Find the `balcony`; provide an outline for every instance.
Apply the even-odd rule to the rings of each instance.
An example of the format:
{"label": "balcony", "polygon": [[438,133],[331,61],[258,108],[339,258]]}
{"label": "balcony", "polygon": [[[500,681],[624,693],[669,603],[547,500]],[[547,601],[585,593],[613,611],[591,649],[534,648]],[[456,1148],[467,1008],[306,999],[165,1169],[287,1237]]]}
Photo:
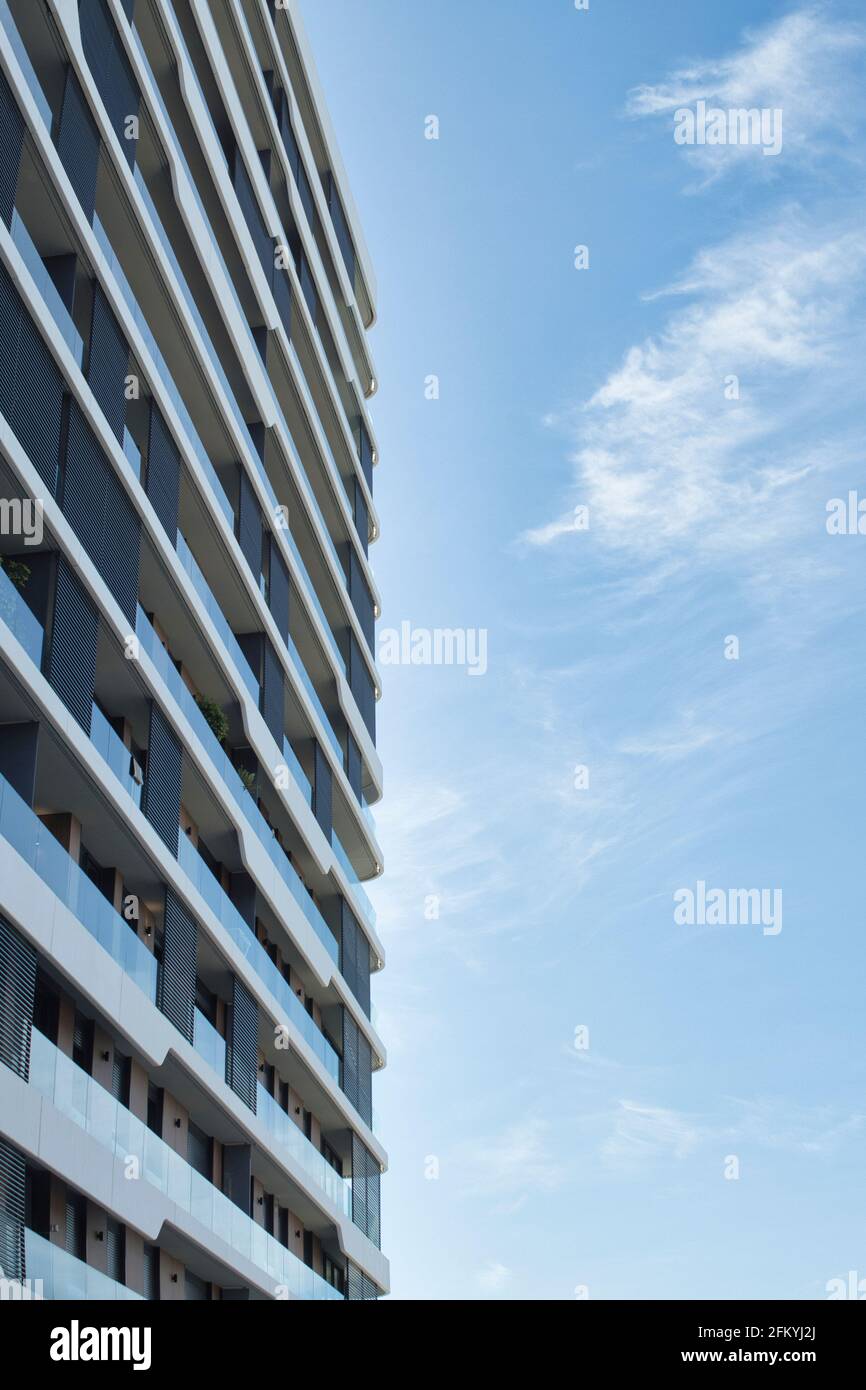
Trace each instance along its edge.
{"label": "balcony", "polygon": [[141,805],[142,784],[132,773],[132,754],[112,727],[98,706],[94,702],[91,717],[90,740],[137,806]]}
{"label": "balcony", "polygon": [[182,833],[179,837],[178,859],[182,868],[256,974],[282,1006],[288,1019],[297,1027],[334,1080],[339,1079],[339,1058],[304,1008],[255,935],[251,927],[242,917],[189,839]]}
{"label": "balcony", "polygon": [[43,628],[23,598],[21,590],[4,568],[0,568],[0,617],[37,667],[41,666],[42,653],[44,638]]}
{"label": "balcony", "polygon": [[49,1300],[91,1301],[143,1301],[142,1296],[74,1257],[61,1247],[53,1244],[28,1228],[25,1232],[25,1270],[31,1297]]}
{"label": "balcony", "polygon": [[226,1040],[197,1007],[194,1018],[194,1048],[201,1058],[224,1080],[226,1073]]}
{"label": "balcony", "polygon": [[352,1219],[352,1196],[351,1181],[342,1177],[315,1148],[302,1131],[277,1103],[261,1084],[257,1083],[257,1115],[263,1122],[280,1147],[285,1148],[291,1156],[326,1194],[331,1201],[347,1218]]}
{"label": "balcony", "polygon": [[0,774],[0,835],[23,859],[152,1002],[156,1000],[157,962],[137,936],[129,923],[123,919],[4,777]]}
{"label": "balcony", "polygon": [[284,1289],[295,1299],[335,1301],[344,1297],[300,1261],[198,1172],[35,1028],[31,1039],[30,1085],[105,1149],[128,1165],[130,1157],[138,1159],[141,1177],[238,1254],[254,1263],[278,1289]]}

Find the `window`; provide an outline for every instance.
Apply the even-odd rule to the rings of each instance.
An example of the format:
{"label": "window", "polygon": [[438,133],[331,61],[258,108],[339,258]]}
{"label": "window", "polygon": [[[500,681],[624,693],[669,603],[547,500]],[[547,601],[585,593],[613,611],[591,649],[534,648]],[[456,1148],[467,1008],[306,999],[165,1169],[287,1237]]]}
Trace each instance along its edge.
{"label": "window", "polygon": [[131,1059],[115,1048],[113,1056],[112,1077],[112,1094],[124,1107],[129,1108],[130,1094]]}
{"label": "window", "polygon": [[59,1009],[59,997],[54,988],[40,972],[37,976],[34,1006],[34,1027],[56,1045],[58,1041]]}
{"label": "window", "polygon": [[187,1269],[185,1275],[185,1297],[187,1301],[209,1301],[211,1296],[211,1285]]}
{"label": "window", "polygon": [[65,1246],[67,1253],[84,1262],[86,1252],[86,1200],[79,1194],[67,1190],[66,1203],[66,1223]]}
{"label": "window", "polygon": [[125,1284],[126,1272],[125,1227],[112,1218],[108,1218],[107,1225],[107,1249],[108,1271],[109,1277],[118,1283]]}
{"label": "window", "polygon": [[76,1009],[74,1017],[73,1032],[73,1062],[88,1074],[92,1071],[93,1046],[93,1021],[87,1018]]}
{"label": "window", "polygon": [[160,1281],[159,1277],[160,1257],[159,1247],[147,1245],[144,1249],[144,1297],[148,1300],[157,1302],[160,1298]]}
{"label": "window", "polygon": [[163,1091],[152,1083],[148,1084],[147,1113],[147,1125],[156,1135],[162,1136],[163,1118]]}
{"label": "window", "polygon": [[188,1126],[188,1149],[187,1156],[190,1166],[208,1180],[212,1181],[213,1171],[213,1140],[202,1131],[190,1120]]}
{"label": "window", "polygon": [[344,1272],[341,1267],[334,1262],[329,1256],[323,1255],[323,1277],[327,1283],[343,1294],[345,1293],[345,1277]]}
{"label": "window", "polygon": [[341,1158],[325,1139],[323,1138],[321,1142],[321,1152],[327,1163],[341,1176],[343,1175],[343,1162]]}

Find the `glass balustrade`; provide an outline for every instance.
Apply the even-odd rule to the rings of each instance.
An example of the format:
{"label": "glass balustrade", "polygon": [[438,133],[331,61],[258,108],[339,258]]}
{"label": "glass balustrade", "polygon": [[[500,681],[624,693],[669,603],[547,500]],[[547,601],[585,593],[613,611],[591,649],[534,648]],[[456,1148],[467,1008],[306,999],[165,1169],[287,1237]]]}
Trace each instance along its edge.
{"label": "glass balustrade", "polygon": [[190,444],[210,483],[217,501],[231,529],[234,530],[234,515],[231,505],[161,352],[122,268],[98,215],[94,214],[93,229],[101,249],[120,288],[131,316],[146,343],[162,382],[182,423]]}
{"label": "glass balustrade", "polygon": [[192,581],[194,586],[229,653],[233,659],[241,677],[258,707],[260,691],[257,680],[238,642],[189,547],[182,533],[178,530],[176,540],[176,551],[181,563]]}
{"label": "glass balustrade", "polygon": [[8,5],[8,0],[0,0],[0,23],[7,36],[24,75],[27,86],[38,108],[43,121],[50,133],[52,125],[52,112],[35,72]]}
{"label": "glass balustrade", "polygon": [[10,577],[4,568],[0,568],[0,617],[37,667],[41,665],[44,634],[42,626],[27,604],[20,590]]}
{"label": "glass balustrade", "polygon": [[351,1219],[352,1211],[351,1182],[338,1174],[307,1138],[299,1127],[259,1082],[257,1096],[257,1113],[279,1146],[287,1150],[291,1155],[343,1213]]}
{"label": "glass balustrade", "polygon": [[181,834],[179,838],[178,859],[181,866],[213,913],[264,985],[269,989],[285,1012],[286,1017],[294,1024],[334,1079],[339,1080],[339,1058],[304,1008],[284,977],[263,947],[187,836]]}
{"label": "glass balustrade", "polygon": [[47,1300],[92,1301],[143,1301],[142,1296],[98,1270],[77,1259],[62,1247],[52,1243],[27,1227],[24,1233],[25,1263],[26,1276],[31,1297]]}
{"label": "glass balustrade", "polygon": [[335,963],[338,959],[338,948],[334,938],[274,834],[201,711],[194,697],[177,670],[170,656],[139,605],[136,620],[136,635],[205,747],[222,781],[251,827],[309,923]]}
{"label": "glass balustrade", "polygon": [[226,1041],[200,1010],[196,1007],[194,1022],[194,1048],[203,1059],[224,1081],[226,1076]]}
{"label": "glass balustrade", "polygon": [[34,1028],[31,1042],[30,1085],[109,1152],[129,1166],[130,1159],[137,1159],[140,1179],[152,1185],[206,1229],[269,1276],[276,1289],[286,1289],[291,1297],[333,1301],[343,1296],[312,1271],[192,1167],[181,1156]]}
{"label": "glass balustrade", "polygon": [[4,777],[0,774],[0,834],[37,874],[152,1002],[156,1000],[157,961],[136,935],[130,923],[123,919]]}
{"label": "glass balustrade", "polygon": [[60,295],[38,250],[17,210],[12,215],[10,234],[41,296],[49,310],[61,335],[69,348],[80,369],[83,362],[84,346],[82,338],[76,329],[66,305]]}
{"label": "glass balustrade", "polygon": [[372,904],[350,859],[335,830],[331,830],[331,843],[337,858],[354,888],[363,910],[363,914],[371,928],[376,926],[376,914]]}
{"label": "glass balustrade", "polygon": [[98,706],[94,702],[91,717],[90,739],[96,749],[108,764],[126,791],[137,805],[141,805],[142,783],[136,780],[131,771],[132,755]]}

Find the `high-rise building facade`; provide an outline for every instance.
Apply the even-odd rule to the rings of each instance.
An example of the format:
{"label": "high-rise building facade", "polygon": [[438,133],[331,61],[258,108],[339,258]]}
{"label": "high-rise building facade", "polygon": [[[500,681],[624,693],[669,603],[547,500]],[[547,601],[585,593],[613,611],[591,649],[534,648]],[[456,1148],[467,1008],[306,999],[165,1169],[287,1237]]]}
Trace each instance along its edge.
{"label": "high-rise building facade", "polygon": [[381,796],[374,633],[380,602],[367,553],[379,530],[372,496],[376,447],[366,407],[377,383],[365,336],[375,317],[374,280],[294,0],[0,0],[0,1263],[4,1285],[55,1299],[374,1299],[389,1290],[380,1237],[380,1178],[387,1162],[372,1112],[372,1076],[386,1058],[371,1012],[371,978],[384,960],[364,882],[382,870],[370,805]]}

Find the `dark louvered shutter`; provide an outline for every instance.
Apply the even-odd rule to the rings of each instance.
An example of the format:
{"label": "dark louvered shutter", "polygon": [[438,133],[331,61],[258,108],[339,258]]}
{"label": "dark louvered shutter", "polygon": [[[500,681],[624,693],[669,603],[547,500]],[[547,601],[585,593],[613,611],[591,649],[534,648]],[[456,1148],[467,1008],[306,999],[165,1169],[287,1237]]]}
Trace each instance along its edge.
{"label": "dark louvered shutter", "polygon": [[298,273],[301,285],[301,289],[312,318],[315,324],[317,316],[318,297],[310,266],[305,255],[302,251],[299,258]]}
{"label": "dark louvered shutter", "polygon": [[341,902],[341,972],[347,984],[369,1018],[370,1012],[370,950],[367,938],[344,898]]}
{"label": "dark louvered shutter", "polygon": [[142,803],[143,812],[173,855],[177,855],[180,815],[182,774],[182,747],[180,741],[155,702],[150,703],[149,740]]}
{"label": "dark louvered shutter", "polygon": [[285,729],[285,721],[284,670],[269,639],[265,636],[263,644],[263,680],[261,694],[261,713],[279,748],[282,748]]}
{"label": "dark louvered shutter", "polygon": [[257,585],[261,574],[262,540],[262,515],[252,484],[242,465],[238,467],[239,488],[239,501],[237,523],[237,536],[241,550],[249,566]]}
{"label": "dark louvered shutter", "polygon": [[347,1009],[342,1006],[342,1063],[341,1088],[349,1101],[357,1110],[358,1106],[358,1026]]}
{"label": "dark louvered shutter", "polygon": [[288,158],[294,179],[297,183],[300,164],[300,154],[291,124],[290,110],[288,99],[284,90],[280,89],[277,96],[278,121],[281,135]]}
{"label": "dark louvered shutter", "polygon": [[70,399],[61,506],[66,516],[128,620],[134,623],[138,596],[140,549],[140,520],[129,498],[76,401]]}
{"label": "dark louvered shutter", "polygon": [[160,1279],[159,1275],[160,1261],[160,1252],[158,1246],[147,1245],[144,1249],[144,1299],[150,1301],[160,1301]]}
{"label": "dark louvered shutter", "polygon": [[366,428],[363,421],[359,419],[358,430],[358,442],[359,458],[364,476],[371,494],[373,493],[373,470],[372,445]]}
{"label": "dark louvered shutter", "polygon": [[355,250],[345,213],[332,174],[328,175],[328,204],[338,243],[352,286],[354,287],[355,277]]}
{"label": "dark louvered shutter", "polygon": [[354,1265],[350,1261],[348,1267],[347,1290],[347,1298],[351,1301],[371,1301],[378,1299],[378,1292],[375,1284]]}
{"label": "dark louvered shutter", "polygon": [[320,745],[315,740],[314,750],[313,812],[329,843],[331,839],[332,825],[332,775],[330,766]]}
{"label": "dark louvered shutter", "polygon": [[65,557],[61,555],[58,559],[50,640],[47,652],[45,673],[49,682],[88,736],[90,732],[95,681],[96,658],[99,623],[98,610]]}
{"label": "dark louvered shutter", "polygon": [[0,408],[51,495],[55,494],[63,423],[64,381],[51,353],[25,307],[8,273],[0,266],[0,365]]}
{"label": "dark louvered shutter", "polygon": [[369,511],[364,492],[359,480],[355,477],[354,484],[354,500],[353,515],[357,532],[365,555],[369,554]]}
{"label": "dark louvered shutter", "polygon": [[14,412],[17,393],[17,381],[19,338],[23,314],[22,302],[10,276],[4,266],[0,263],[0,411],[14,430]]}
{"label": "dark louvered shutter", "polygon": [[147,495],[172,544],[176,543],[180,478],[180,454],[155,400],[151,399],[146,482]]}
{"label": "dark louvered shutter", "polygon": [[79,0],[79,17],[82,46],[96,86],[130,166],[134,167],[137,141],[125,139],[126,118],[139,115],[140,93],[124,50],[122,42],[107,7],[106,0]]}
{"label": "dark louvered shutter", "polygon": [[119,1284],[125,1284],[125,1229],[121,1224],[112,1218],[107,1219],[107,1269],[108,1277]]}
{"label": "dark louvered shutter", "polygon": [[242,1101],[255,1113],[256,1109],[258,1007],[254,998],[238,978],[234,977],[227,1046],[227,1080],[229,1085]]}
{"label": "dark louvered shutter", "polygon": [[269,285],[273,283],[274,273],[274,243],[267,230],[257,204],[254,188],[245,166],[240,150],[236,147],[234,153],[233,181],[236,194],[246,223]]}
{"label": "dark louvered shutter", "polygon": [[291,339],[291,309],[292,301],[291,290],[288,277],[282,268],[276,268],[274,274],[273,292],[279,315],[287,336]]}
{"label": "dark louvered shutter", "polygon": [[92,222],[95,209],[95,199],[100,150],[100,139],[97,127],[89,110],[85,96],[72,68],[68,66],[56,143],[60,158],[73,189],[83,209],[88,222]]}
{"label": "dark louvered shutter", "polygon": [[93,290],[93,304],[87,378],[92,391],[118,441],[122,442],[126,409],[125,381],[129,366],[129,345],[99,284],[95,282]]}
{"label": "dark louvered shutter", "polygon": [[352,604],[360,623],[362,631],[369,647],[373,652],[375,640],[375,626],[374,603],[355,548],[350,545],[349,552],[349,593]]}
{"label": "dark louvered shutter", "polygon": [[380,1243],[380,1169],[377,1161],[353,1132],[352,1137],[352,1218],[354,1223],[378,1247]]}
{"label": "dark louvered shutter", "polygon": [[37,958],[34,948],[0,916],[0,1062],[26,1081],[29,1077],[30,1044],[35,1002]]}
{"label": "dark louvered shutter", "polygon": [[349,652],[349,684],[362,718],[375,744],[376,737],[375,702],[374,687],[369,672],[354,634],[350,632],[348,636]]}
{"label": "dark louvered shutter", "polygon": [[157,1006],[191,1044],[194,1039],[194,1015],[196,986],[197,924],[195,919],[171,888],[166,888],[162,960],[160,964],[157,997]]}
{"label": "dark louvered shutter", "polygon": [[26,1166],[24,1156],[4,1140],[0,1139],[0,1276],[8,1280],[22,1280],[26,1277],[24,1240],[26,1205]]}
{"label": "dark louvered shutter", "polygon": [[269,540],[269,606],[280,635],[284,641],[288,638],[290,622],[290,580],[289,573],[278,547],[275,536],[271,534]]}
{"label": "dark louvered shutter", "polygon": [[347,733],[347,744],[346,767],[347,777],[353,792],[359,803],[362,801],[362,761],[359,747],[350,730]]}
{"label": "dark louvered shutter", "polygon": [[24,131],[24,120],[4,75],[0,72],[0,216],[9,227],[15,203]]}
{"label": "dark louvered shutter", "polygon": [[368,1126],[372,1124],[372,1050],[369,1041],[359,1029],[358,1038],[358,1091],[357,1110]]}
{"label": "dark louvered shutter", "polygon": [[83,1196],[67,1189],[66,1200],[66,1217],[65,1246],[67,1253],[79,1260],[84,1261],[86,1257],[86,1202]]}

